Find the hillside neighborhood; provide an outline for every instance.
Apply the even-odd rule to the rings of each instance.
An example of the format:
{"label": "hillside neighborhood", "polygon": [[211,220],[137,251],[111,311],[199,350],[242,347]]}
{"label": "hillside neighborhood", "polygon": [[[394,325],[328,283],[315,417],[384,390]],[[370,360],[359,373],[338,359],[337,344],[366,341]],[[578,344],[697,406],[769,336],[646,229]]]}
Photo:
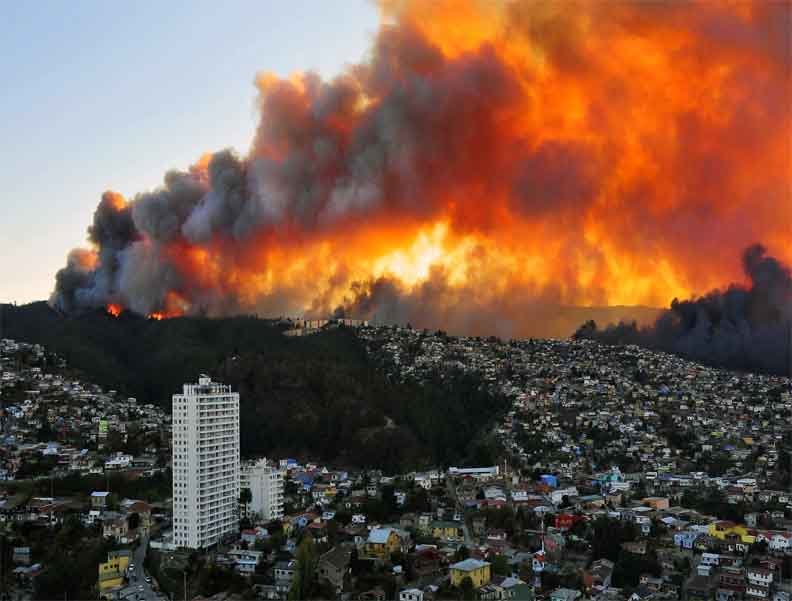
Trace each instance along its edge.
{"label": "hillside neighborhood", "polygon": [[0,344],[3,443],[0,447],[0,527],[3,541],[2,594],[9,599],[88,598],[154,601],[168,599],[318,599],[428,601],[444,599],[597,601],[792,601],[792,392],[789,378],[724,371],[637,347],[610,347],[583,340],[511,340],[453,337],[440,331],[328,321],[301,335],[319,335],[327,327],[353,327],[373,364],[393,381],[421,381],[460,372],[475,377],[491,396],[507,399],[507,410],[498,413],[484,439],[474,442],[489,451],[487,464],[442,465],[401,473],[328,464],[314,457],[248,457],[242,447],[234,520],[240,527],[207,549],[177,546],[174,536],[174,418],[161,399],[136,399],[85,381],[63,358],[41,346],[5,339]]}

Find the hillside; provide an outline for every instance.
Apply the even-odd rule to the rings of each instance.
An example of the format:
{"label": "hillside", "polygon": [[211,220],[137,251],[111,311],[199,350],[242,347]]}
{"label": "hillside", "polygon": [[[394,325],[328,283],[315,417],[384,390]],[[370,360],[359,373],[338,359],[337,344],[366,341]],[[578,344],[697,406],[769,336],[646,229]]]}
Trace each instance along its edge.
{"label": "hillside", "polygon": [[[42,344],[65,358],[87,380],[169,408],[171,395],[181,390],[182,383],[196,380],[198,373],[208,372],[241,393],[241,443],[243,455],[296,455],[351,465],[399,469],[442,463],[463,463],[471,459],[490,460],[486,446],[469,444],[481,437],[504,407],[506,402],[485,391],[478,380],[468,375],[452,374],[423,383],[395,383],[386,379],[371,362],[355,332],[343,327],[307,337],[285,338],[276,322],[250,317],[212,319],[191,317],[158,321],[127,314],[115,318],[100,310],[68,318],[51,310],[44,302],[21,306],[4,305],[0,318],[0,336]],[[440,423],[444,436],[438,436]]]}

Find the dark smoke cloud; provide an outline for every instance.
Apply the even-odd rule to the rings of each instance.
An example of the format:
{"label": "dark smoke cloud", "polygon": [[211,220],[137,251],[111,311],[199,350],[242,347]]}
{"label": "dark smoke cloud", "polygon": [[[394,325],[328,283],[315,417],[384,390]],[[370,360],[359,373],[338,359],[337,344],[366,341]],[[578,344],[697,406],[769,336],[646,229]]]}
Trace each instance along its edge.
{"label": "dark smoke cloud", "polygon": [[[446,52],[441,34],[420,28],[425,11],[438,10],[436,24],[456,27],[457,3],[395,1],[406,8],[383,23],[367,61],[326,82],[312,72],[283,80],[262,74],[257,80],[260,119],[250,153],[216,152],[188,171],[169,171],[161,188],[125,200],[111,192],[104,195],[88,233],[93,250],[72,252],[57,276],[51,303],[66,313],[113,303],[143,314],[158,312],[219,315],[252,310],[269,316],[307,312],[323,317],[338,307],[344,313],[465,333],[496,333],[503,336],[569,335],[582,320],[564,305],[635,301],[662,306],[676,289],[705,290],[735,277],[735,265],[722,265],[717,258],[726,244],[738,249],[760,239],[776,252],[786,248],[782,224],[792,215],[782,193],[790,185],[786,149],[789,101],[784,40],[789,31],[788,7],[757,1],[747,13],[727,3],[565,2],[502,2],[502,31],[457,52]],[[402,227],[411,235],[442,220],[453,243],[468,236],[512,260],[499,262],[485,254],[470,257],[463,282],[437,265],[426,280],[410,286],[370,264],[411,243],[393,232]]]}
{"label": "dark smoke cloud", "polygon": [[594,321],[587,322],[576,332],[575,337],[593,339],[609,344],[633,344],[679,354],[707,364],[739,369],[758,370],[787,375],[789,368],[789,324],[792,319],[792,279],[789,268],[774,258],[767,255],[764,248],[758,244],[748,248],[743,255],[743,268],[751,284],[746,288],[733,284],[725,292],[713,291],[700,298],[681,301],[674,299],[670,308],[661,314],[652,326],[641,327],[634,323],[622,322],[599,329]]}
{"label": "dark smoke cloud", "polygon": [[173,171],[166,174],[163,187],[155,191],[138,195],[131,203],[133,220],[137,230],[153,241],[164,243],[177,239],[180,235],[183,224],[207,192],[208,186],[200,179],[189,173]]}

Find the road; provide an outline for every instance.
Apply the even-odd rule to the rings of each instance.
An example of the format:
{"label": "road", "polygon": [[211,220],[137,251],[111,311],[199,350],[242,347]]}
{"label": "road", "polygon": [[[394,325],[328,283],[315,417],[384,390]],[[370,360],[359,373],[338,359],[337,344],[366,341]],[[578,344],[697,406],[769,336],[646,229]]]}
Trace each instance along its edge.
{"label": "road", "polygon": [[140,543],[133,553],[133,558],[134,570],[129,572],[128,581],[128,586],[121,590],[120,595],[120,599],[127,601],[163,601],[164,597],[163,595],[154,591],[151,583],[145,581],[146,575],[144,565],[148,544],[148,537],[146,536],[140,538]]}

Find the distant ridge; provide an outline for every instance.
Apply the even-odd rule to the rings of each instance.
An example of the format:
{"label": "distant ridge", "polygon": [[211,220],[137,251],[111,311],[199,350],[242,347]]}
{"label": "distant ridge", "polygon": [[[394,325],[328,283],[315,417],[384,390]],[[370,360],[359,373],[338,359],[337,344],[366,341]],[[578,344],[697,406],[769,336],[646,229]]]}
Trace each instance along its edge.
{"label": "distant ridge", "polygon": [[[337,328],[307,336],[283,336],[285,325],[273,320],[245,316],[222,318],[182,317],[159,321],[124,312],[115,318],[100,308],[74,316],[62,316],[42,301],[21,306],[2,305],[0,324],[3,337],[40,344],[59,354],[89,382],[169,408],[171,395],[204,371],[240,392],[242,454],[322,459],[340,465],[383,468],[391,471],[415,469],[432,465],[464,463],[482,447],[470,444],[506,409],[504,399],[484,390],[479,379],[459,373],[424,384],[390,383],[370,361],[364,346],[351,328]],[[438,439],[433,424],[445,422],[452,438]]]}

